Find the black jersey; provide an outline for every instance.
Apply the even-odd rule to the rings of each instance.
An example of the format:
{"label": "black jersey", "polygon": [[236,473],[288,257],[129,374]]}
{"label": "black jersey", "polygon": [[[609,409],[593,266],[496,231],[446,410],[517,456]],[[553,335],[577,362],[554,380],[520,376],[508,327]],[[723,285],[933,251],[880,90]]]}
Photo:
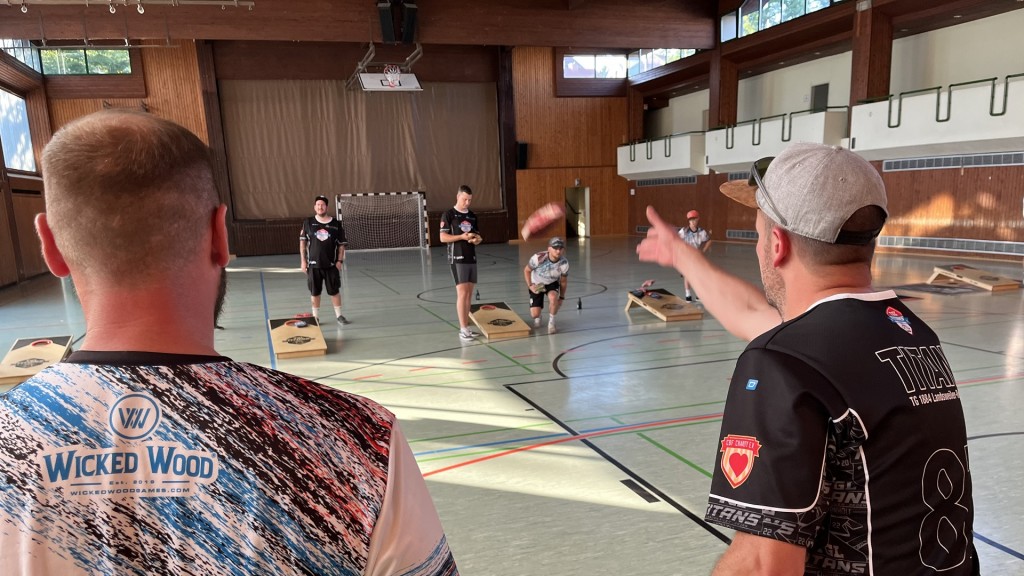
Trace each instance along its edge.
{"label": "black jersey", "polygon": [[828,298],[799,316],[754,339],[740,356],[730,385],[706,518],[712,523],[808,548],[805,575],[877,574],[962,576],[973,574],[973,508],[964,417],[956,383],[935,333],[889,292]]}
{"label": "black jersey", "polygon": [[338,254],[338,247],[347,245],[344,229],[338,220],[333,218],[328,223],[320,223],[314,215],[304,221],[299,240],[306,240],[308,249],[308,267],[328,268],[336,265]]}
{"label": "black jersey", "polygon": [[[457,235],[467,232],[479,232],[477,225],[477,216],[470,210],[461,212],[453,207],[442,214],[440,225],[440,231],[448,234]],[[446,244],[449,263],[476,263],[475,246],[464,239]]]}

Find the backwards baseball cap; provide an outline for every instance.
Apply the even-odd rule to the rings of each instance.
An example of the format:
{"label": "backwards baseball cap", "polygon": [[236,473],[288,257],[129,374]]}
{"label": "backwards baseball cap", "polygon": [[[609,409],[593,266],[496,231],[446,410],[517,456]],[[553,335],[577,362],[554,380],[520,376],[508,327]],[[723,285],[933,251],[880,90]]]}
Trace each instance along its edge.
{"label": "backwards baseball cap", "polygon": [[554,237],[549,240],[548,247],[559,248],[563,248],[565,245],[563,240],[559,237]]}
{"label": "backwards baseball cap", "polygon": [[330,203],[327,197],[323,195],[319,195],[315,197],[314,203],[316,203],[316,201],[322,201],[329,206],[331,204]]}
{"label": "backwards baseball cap", "polygon": [[880,233],[881,229],[862,231],[842,231],[843,224],[858,210],[867,206],[879,206],[888,217],[886,192],[880,174],[870,163],[852,151],[836,146],[808,143],[798,143],[788,146],[779,156],[763,158],[754,163],[748,181],[735,180],[720,185],[720,191],[741,204],[760,209],[781,227],[797,235],[833,244],[867,245]]}

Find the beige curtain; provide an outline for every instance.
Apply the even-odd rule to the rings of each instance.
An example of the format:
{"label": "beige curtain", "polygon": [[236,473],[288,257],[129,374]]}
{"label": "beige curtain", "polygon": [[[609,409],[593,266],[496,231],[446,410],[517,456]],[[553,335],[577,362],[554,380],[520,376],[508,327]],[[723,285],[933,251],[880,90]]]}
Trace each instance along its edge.
{"label": "beige curtain", "polygon": [[344,81],[277,81],[224,80],[219,87],[236,219],[259,219],[298,217],[310,214],[314,196],[346,193],[424,190],[429,210],[438,211],[452,206],[459,184],[469,184],[474,190],[473,208],[478,211],[503,208],[499,185],[499,159],[496,90],[494,83],[426,83],[422,92],[385,93],[346,89]]}

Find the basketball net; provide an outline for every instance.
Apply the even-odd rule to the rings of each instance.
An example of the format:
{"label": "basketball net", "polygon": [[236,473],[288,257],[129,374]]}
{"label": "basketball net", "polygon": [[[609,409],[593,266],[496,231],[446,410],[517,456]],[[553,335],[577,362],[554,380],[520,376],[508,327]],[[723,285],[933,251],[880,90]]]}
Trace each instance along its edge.
{"label": "basketball net", "polygon": [[399,85],[400,75],[401,75],[399,66],[391,64],[385,67],[383,72],[387,81],[389,87],[394,88]]}

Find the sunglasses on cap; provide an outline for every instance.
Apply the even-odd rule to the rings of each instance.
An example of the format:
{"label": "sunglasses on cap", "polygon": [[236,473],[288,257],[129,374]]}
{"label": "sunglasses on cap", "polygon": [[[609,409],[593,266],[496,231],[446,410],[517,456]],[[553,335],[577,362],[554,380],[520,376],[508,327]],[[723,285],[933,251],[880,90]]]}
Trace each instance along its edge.
{"label": "sunglasses on cap", "polygon": [[775,159],[774,155],[760,159],[754,162],[750,170],[750,177],[748,181],[748,185],[755,186],[760,190],[765,201],[772,211],[772,218],[785,228],[789,223],[774,204],[763,181],[765,175],[770,164]]}
{"label": "sunglasses on cap", "polygon": [[[757,186],[761,193],[766,203],[772,212],[771,217],[783,227],[788,229],[788,222],[775,205],[763,181],[769,166],[775,157],[771,156],[762,158],[754,162],[750,171],[751,176],[748,181],[748,186]],[[841,230],[833,243],[844,245],[868,245],[880,234],[882,227],[873,230],[861,231]]]}

